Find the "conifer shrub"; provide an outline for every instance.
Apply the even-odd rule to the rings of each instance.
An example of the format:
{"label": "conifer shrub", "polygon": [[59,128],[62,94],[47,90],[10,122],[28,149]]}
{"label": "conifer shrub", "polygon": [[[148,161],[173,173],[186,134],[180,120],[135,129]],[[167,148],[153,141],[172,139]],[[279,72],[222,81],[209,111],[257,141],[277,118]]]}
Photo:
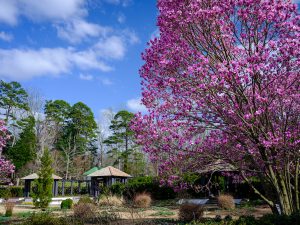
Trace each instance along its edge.
{"label": "conifer shrub", "polygon": [[35,190],[33,194],[33,202],[35,206],[35,207],[44,209],[48,207],[52,199],[52,192],[53,180],[52,176],[53,172],[52,165],[51,167],[52,161],[51,156],[48,149],[45,149],[43,154],[41,158],[41,166],[38,172],[39,179],[38,177],[38,179],[34,181],[35,186]]}
{"label": "conifer shrub", "polygon": [[71,199],[66,199],[62,201],[61,204],[61,209],[71,209],[73,206],[73,200]]}

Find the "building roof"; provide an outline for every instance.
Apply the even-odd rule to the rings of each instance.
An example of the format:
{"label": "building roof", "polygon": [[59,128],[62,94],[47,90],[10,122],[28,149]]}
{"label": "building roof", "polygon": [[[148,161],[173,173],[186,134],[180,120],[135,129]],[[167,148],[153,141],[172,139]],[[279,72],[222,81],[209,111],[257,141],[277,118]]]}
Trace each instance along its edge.
{"label": "building roof", "polygon": [[96,171],[101,169],[101,167],[94,167],[92,168],[82,174],[85,176],[87,176]]}
{"label": "building roof", "polygon": [[[37,173],[32,173],[34,174],[31,174],[21,178],[23,180],[34,180],[39,178],[37,177],[39,177]],[[52,178],[55,180],[61,180],[62,178],[54,174],[52,174]]]}
{"label": "building roof", "polygon": [[204,173],[221,172],[234,172],[238,170],[233,166],[234,165],[228,163],[224,161],[219,159],[220,160],[217,160],[213,163],[209,164],[202,169],[198,170],[197,172],[202,174]]}
{"label": "building roof", "polygon": [[130,177],[132,176],[118,169],[111,166],[109,166],[104,168],[103,168],[92,173],[87,176],[91,177]]}

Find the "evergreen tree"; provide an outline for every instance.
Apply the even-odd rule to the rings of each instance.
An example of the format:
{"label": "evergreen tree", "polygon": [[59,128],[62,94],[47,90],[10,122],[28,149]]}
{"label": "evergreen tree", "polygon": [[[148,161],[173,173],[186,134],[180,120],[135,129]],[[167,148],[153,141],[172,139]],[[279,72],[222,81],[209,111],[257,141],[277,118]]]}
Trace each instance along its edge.
{"label": "evergreen tree", "polygon": [[54,183],[52,176],[53,172],[52,165],[52,161],[50,153],[48,149],[45,149],[42,157],[41,158],[41,165],[40,169],[38,173],[39,178],[35,181],[36,186],[36,190],[33,197],[33,201],[35,206],[39,208],[47,208],[52,198],[52,191],[53,181]]}
{"label": "evergreen tree", "polygon": [[130,128],[130,121],[134,118],[134,114],[125,110],[121,110],[116,114],[111,122],[110,130],[112,131],[112,135],[107,138],[103,143],[110,147],[110,151],[107,152],[114,158],[114,165],[119,164],[119,168],[128,173],[135,175],[139,175],[144,174],[145,161],[143,154],[139,152],[139,146],[135,143],[134,132]]}
{"label": "evergreen tree", "polygon": [[19,138],[15,145],[11,147],[8,147],[5,153],[8,158],[12,161],[16,168],[16,170],[19,170],[29,162],[35,159],[36,155],[36,136],[34,128],[35,124],[35,119],[31,116],[22,121],[23,125],[23,130],[20,134]]}

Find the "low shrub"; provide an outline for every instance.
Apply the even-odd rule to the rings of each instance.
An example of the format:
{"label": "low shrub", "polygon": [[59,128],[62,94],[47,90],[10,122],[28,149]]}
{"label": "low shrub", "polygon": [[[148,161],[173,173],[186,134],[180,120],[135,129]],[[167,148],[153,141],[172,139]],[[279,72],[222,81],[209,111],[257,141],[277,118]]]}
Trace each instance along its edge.
{"label": "low shrub", "polygon": [[11,217],[13,213],[13,211],[15,204],[14,202],[6,201],[4,206],[5,208],[5,216],[7,217]]}
{"label": "low shrub", "polygon": [[83,203],[87,203],[94,204],[95,203],[94,200],[87,196],[82,196],[84,197],[80,197],[79,202],[78,200],[77,204]]}
{"label": "low shrub", "polygon": [[74,216],[75,218],[80,219],[84,221],[86,220],[93,219],[95,216],[97,211],[97,207],[94,204],[90,203],[77,203],[79,204],[75,204],[73,208]]}
{"label": "low shrub", "polygon": [[61,204],[61,209],[71,209],[73,206],[73,200],[71,199],[66,199],[62,201]]}
{"label": "low shrub", "polygon": [[135,206],[139,208],[146,208],[150,207],[152,200],[150,195],[146,193],[140,193],[142,194],[138,194],[134,197],[134,201],[133,201]]}
{"label": "low shrub", "polygon": [[98,203],[99,203],[100,206],[122,206],[124,203],[123,197],[119,197],[115,195],[103,195],[105,196],[101,196]]}
{"label": "low shrub", "polygon": [[223,209],[234,209],[235,207],[235,205],[233,196],[226,194],[222,194],[218,196],[218,199],[217,197],[219,207]]}
{"label": "low shrub", "polygon": [[69,224],[76,225],[82,225],[84,224],[80,221],[67,217],[58,217],[48,212],[44,212],[40,213],[34,213],[26,220],[21,224],[24,225],[71,225]]}
{"label": "low shrub", "polygon": [[180,206],[179,213],[179,218],[182,222],[183,221],[189,222],[195,220],[199,220],[203,217],[204,211],[203,207],[199,205],[193,204],[184,204]]}

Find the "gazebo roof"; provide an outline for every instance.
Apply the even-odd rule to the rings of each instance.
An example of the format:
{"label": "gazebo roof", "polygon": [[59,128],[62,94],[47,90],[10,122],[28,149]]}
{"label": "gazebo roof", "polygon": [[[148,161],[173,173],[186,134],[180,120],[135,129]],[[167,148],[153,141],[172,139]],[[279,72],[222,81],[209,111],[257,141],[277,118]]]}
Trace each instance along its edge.
{"label": "gazebo roof", "polygon": [[82,174],[85,176],[87,176],[95,172],[96,171],[101,169],[101,167],[94,167],[92,168]]}
{"label": "gazebo roof", "polygon": [[104,168],[103,168],[92,173],[87,176],[92,177],[126,177],[128,178],[132,176],[118,169],[111,166],[109,166]]}
{"label": "gazebo roof", "polygon": [[202,169],[197,171],[197,172],[201,174],[205,173],[220,172],[236,172],[237,170],[233,165],[224,161],[220,159],[218,160],[217,160],[213,163],[209,164]]}
{"label": "gazebo roof", "polygon": [[[34,174],[31,174],[21,178],[23,180],[34,180],[39,178],[37,177],[39,177],[37,173],[32,173]],[[54,174],[52,174],[52,178],[55,180],[61,180],[62,178]]]}

